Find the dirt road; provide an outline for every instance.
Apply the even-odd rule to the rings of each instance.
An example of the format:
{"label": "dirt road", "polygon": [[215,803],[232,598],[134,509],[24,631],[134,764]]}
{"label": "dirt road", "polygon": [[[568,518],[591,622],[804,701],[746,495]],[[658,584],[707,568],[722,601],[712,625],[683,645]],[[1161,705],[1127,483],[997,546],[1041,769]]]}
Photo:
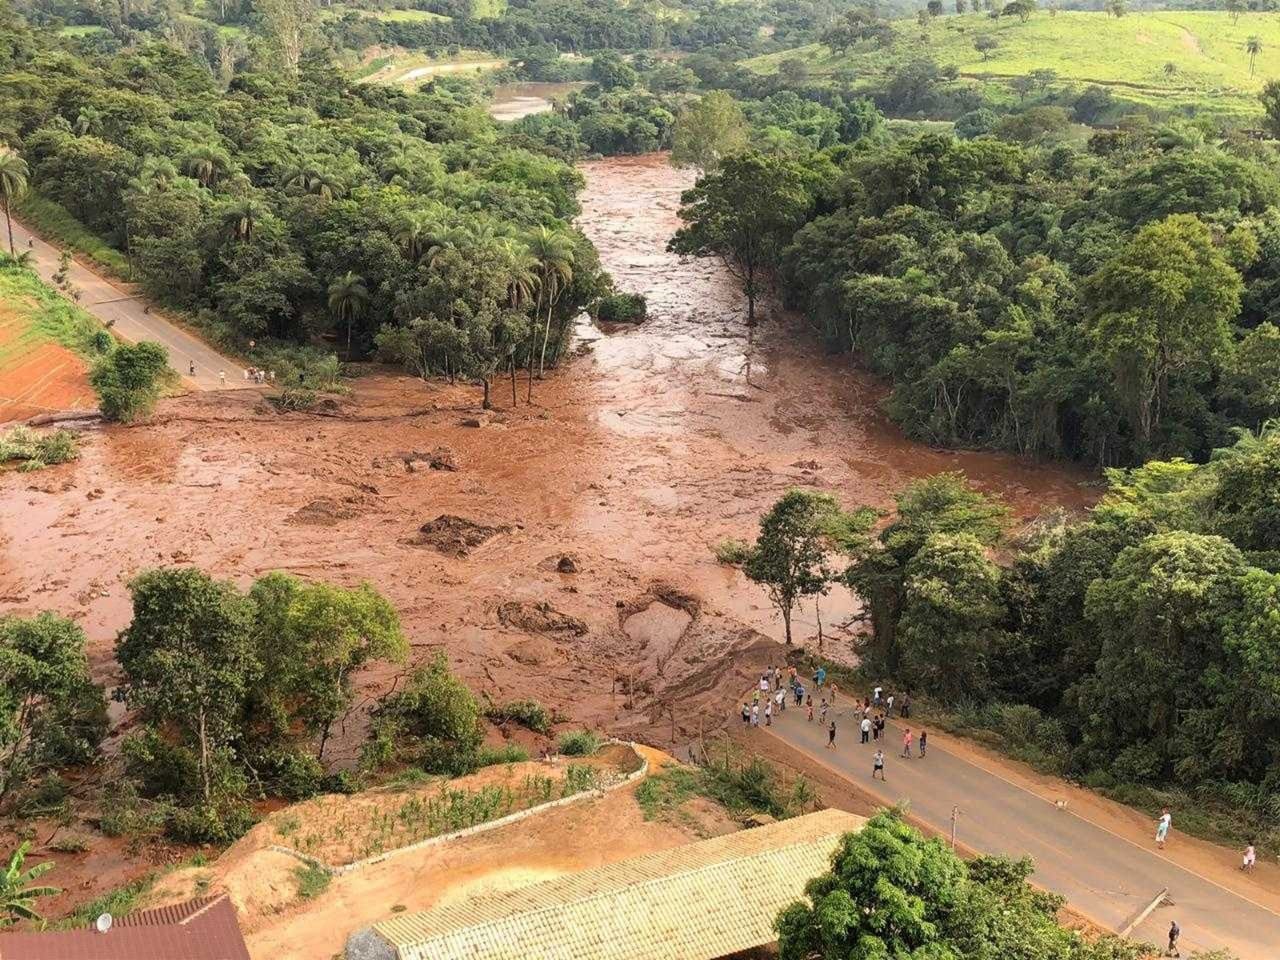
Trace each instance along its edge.
{"label": "dirt road", "polygon": [[[103,278],[73,259],[68,278],[82,293],[81,306],[110,327],[117,335],[130,342],[146,340],[158,342],[168,350],[170,363],[188,385],[205,390],[224,388],[220,373],[226,372],[225,388],[249,387],[249,382],[243,379],[243,369],[237,362],[218,353],[202,341],[153,310],[148,312],[145,302]],[[32,233],[26,226],[15,220],[13,226],[15,245],[19,252],[30,250],[34,256],[33,266],[42,279],[49,282],[58,267],[61,251]],[[194,378],[189,373],[192,362],[196,370]]]}
{"label": "dirt road", "polygon": [[[1132,934],[1162,946],[1171,919],[1183,929],[1182,952],[1227,948],[1243,960],[1274,960],[1280,941],[1280,913],[1262,901],[1274,899],[1261,891],[1256,899],[1211,880],[1175,862],[1169,852],[1156,851],[1153,841],[1137,841],[1076,814],[1070,805],[1062,811],[1048,798],[977,764],[933,730],[926,758],[901,759],[902,727],[891,723],[883,749],[886,756],[886,782],[871,779],[874,744],[860,745],[857,729],[860,714],[846,708],[836,711],[837,749],[826,750],[826,731],[817,721],[806,722],[804,710],[786,710],[767,731],[815,760],[842,773],[868,793],[887,804],[908,802],[915,817],[945,834],[949,831],[953,808],[958,808],[957,838],[979,852],[1032,857],[1036,863],[1035,881],[1067,898],[1071,907],[1110,929],[1120,930],[1165,887],[1173,904],[1159,907]],[[1174,831],[1170,846],[1183,842]]]}

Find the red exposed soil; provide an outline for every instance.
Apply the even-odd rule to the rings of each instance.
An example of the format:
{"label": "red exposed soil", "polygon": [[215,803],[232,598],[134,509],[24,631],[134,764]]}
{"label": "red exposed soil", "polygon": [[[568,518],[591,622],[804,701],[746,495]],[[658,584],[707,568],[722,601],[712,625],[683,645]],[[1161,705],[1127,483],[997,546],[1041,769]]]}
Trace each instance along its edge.
{"label": "red exposed soil", "polygon": [[88,409],[97,405],[87,379],[88,367],[80,358],[59,344],[41,340],[28,334],[28,320],[19,312],[0,304],[0,390],[0,423],[25,419],[43,413],[74,409]]}
{"label": "red exposed soil", "polygon": [[[718,722],[754,673],[779,657],[781,629],[763,593],[714,560],[710,547],[724,537],[750,538],[760,514],[785,488],[798,485],[831,491],[847,504],[889,505],[892,493],[912,477],[958,469],[1025,518],[1051,506],[1081,507],[1094,497],[1085,474],[995,454],[934,450],[906,440],[878,409],[884,387],[842,358],[825,357],[792,316],[765,316],[753,339],[747,336],[739,295],[721,267],[709,261],[682,262],[664,251],[688,175],[653,156],[586,163],[583,225],[621,288],[647,294],[650,320],[609,337],[587,327],[585,354],[535,386],[534,400],[470,427],[480,390],[425,382],[390,373],[364,377],[335,414],[277,414],[246,390],[165,400],[152,424],[104,427],[88,436],[81,460],[31,475],[0,475],[0,611],[54,610],[82,622],[96,677],[114,683],[113,637],[129,618],[127,582],[139,569],[186,562],[245,584],[274,568],[347,584],[368,580],[390,597],[401,613],[417,662],[443,649],[461,677],[496,700],[533,696],[573,720],[664,742]],[[445,516],[493,530],[463,553],[421,546],[424,525]],[[459,470],[406,470],[403,451],[451,450]],[[856,612],[850,596],[835,590],[822,603],[828,633]],[[399,668],[371,670],[360,679],[362,699],[383,690]],[[336,758],[351,758],[363,729],[363,714],[348,722]],[[624,624],[657,597],[689,614],[689,622],[666,611]],[[813,608],[796,615],[800,639],[812,631]]]}

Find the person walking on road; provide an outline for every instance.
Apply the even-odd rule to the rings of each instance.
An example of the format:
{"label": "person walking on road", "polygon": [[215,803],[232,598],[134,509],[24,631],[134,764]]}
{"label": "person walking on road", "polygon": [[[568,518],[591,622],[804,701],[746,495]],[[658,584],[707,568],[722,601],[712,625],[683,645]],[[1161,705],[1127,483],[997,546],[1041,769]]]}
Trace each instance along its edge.
{"label": "person walking on road", "polygon": [[771,721],[773,713],[773,703],[771,700],[766,703],[765,712],[765,726],[771,726]]}
{"label": "person walking on road", "polygon": [[871,724],[870,720],[865,715],[861,721],[861,744],[868,744],[870,739]]}
{"label": "person walking on road", "polygon": [[882,686],[876,686],[873,691],[873,702],[874,706],[879,707],[882,699]]}
{"label": "person walking on road", "polygon": [[927,738],[927,730],[921,729],[918,741],[918,755],[920,758],[924,758],[926,754]]}
{"label": "person walking on road", "polygon": [[873,758],[873,771],[872,778],[876,779],[878,774],[880,780],[885,781],[884,766],[884,751],[878,748]]}
{"label": "person walking on road", "polygon": [[1157,821],[1156,835],[1155,838],[1158,847],[1163,850],[1171,824],[1171,813],[1167,807],[1163,809],[1161,817]]}
{"label": "person walking on road", "polygon": [[759,726],[759,705],[757,703],[752,705],[751,714],[751,724],[754,728]]}
{"label": "person walking on road", "polygon": [[820,707],[820,722],[825,723],[827,719],[828,704],[825,698],[823,698]]}
{"label": "person walking on road", "polygon": [[902,757],[909,759],[911,756],[911,749],[913,737],[910,728],[906,728],[903,735],[903,746]]}
{"label": "person walking on road", "polygon": [[1168,946],[1166,955],[1172,957],[1180,957],[1180,953],[1178,949],[1178,941],[1180,937],[1180,929],[1176,921],[1172,921],[1168,936]]}
{"label": "person walking on road", "polygon": [[220,384],[224,389],[226,386],[226,375],[225,370],[219,370],[219,376]]}
{"label": "person walking on road", "polygon": [[911,699],[909,694],[904,694],[900,709],[900,716],[905,719],[910,717]]}
{"label": "person walking on road", "polygon": [[828,741],[827,748],[834,750],[835,748],[836,728],[836,724],[833,719],[828,726]]}
{"label": "person walking on road", "polygon": [[189,374],[192,378],[196,376],[196,366],[194,360],[189,360]]}
{"label": "person walking on road", "polygon": [[1252,872],[1256,863],[1256,853],[1254,843],[1251,839],[1247,845],[1243,853],[1241,869],[1245,872]]}
{"label": "person walking on road", "polygon": [[895,698],[892,693],[887,696],[886,703],[886,715],[891,717],[892,713]]}
{"label": "person walking on road", "polygon": [[745,700],[742,706],[741,717],[744,725],[749,725],[751,716],[750,711],[750,706]]}

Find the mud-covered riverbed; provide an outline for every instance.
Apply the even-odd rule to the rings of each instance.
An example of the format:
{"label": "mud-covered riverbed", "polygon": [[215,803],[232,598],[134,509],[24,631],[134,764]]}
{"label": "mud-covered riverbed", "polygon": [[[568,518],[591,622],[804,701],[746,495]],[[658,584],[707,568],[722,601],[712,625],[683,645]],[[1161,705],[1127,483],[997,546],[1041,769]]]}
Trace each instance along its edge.
{"label": "mud-covered riverbed", "polygon": [[[687,175],[654,156],[589,162],[582,225],[621,287],[648,295],[651,319],[640,328],[592,336],[586,353],[535,388],[534,404],[509,409],[510,393],[498,386],[496,415],[474,428],[480,391],[387,374],[356,381],[351,398],[332,415],[275,414],[251,390],[167,400],[153,423],[91,432],[80,461],[36,473],[0,475],[0,608],[9,613],[48,609],[77,618],[89,635],[95,674],[113,682],[112,641],[129,616],[126,581],[141,568],[188,563],[244,583],[274,568],[349,584],[368,579],[397,603],[418,660],[442,648],[465,679],[497,699],[534,696],[569,716],[624,732],[670,733],[662,702],[676,702],[676,721],[687,733],[721,715],[751,672],[779,654],[759,634],[781,635],[763,593],[714,561],[709,546],[725,536],[750,537],[761,512],[789,485],[812,485],[852,503],[888,504],[892,493],[911,477],[957,468],[1025,516],[1054,504],[1081,505],[1090,498],[1084,475],[995,455],[939,452],[906,441],[877,409],[882,387],[788,330],[794,319],[768,315],[749,343],[739,297],[725,273],[710,261],[682,262],[664,252]],[[852,612],[852,599],[836,592],[825,601],[824,622],[829,632]],[[365,693],[376,694],[395,671],[381,669],[362,678]],[[443,446],[458,469],[432,469],[429,462]],[[354,718],[344,739],[350,752],[362,723]],[[802,638],[814,620],[810,608],[798,618]],[[658,598],[671,610],[643,611]]]}

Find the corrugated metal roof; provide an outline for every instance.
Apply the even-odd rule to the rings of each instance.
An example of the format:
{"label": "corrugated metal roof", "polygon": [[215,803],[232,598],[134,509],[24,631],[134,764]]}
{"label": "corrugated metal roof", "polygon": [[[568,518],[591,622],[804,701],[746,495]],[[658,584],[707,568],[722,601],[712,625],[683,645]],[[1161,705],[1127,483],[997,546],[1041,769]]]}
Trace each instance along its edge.
{"label": "corrugated metal roof", "polygon": [[120,919],[105,935],[91,928],[69,931],[0,933],[0,960],[249,960],[233,906],[226,896],[143,911]]}
{"label": "corrugated metal roof", "polygon": [[477,898],[383,921],[372,929],[396,948],[402,960],[659,960],[719,957],[774,941],[772,921],[781,908],[802,896],[806,882],[829,867],[829,859],[844,833],[861,828],[864,819],[834,809],[607,865],[499,894]]}

